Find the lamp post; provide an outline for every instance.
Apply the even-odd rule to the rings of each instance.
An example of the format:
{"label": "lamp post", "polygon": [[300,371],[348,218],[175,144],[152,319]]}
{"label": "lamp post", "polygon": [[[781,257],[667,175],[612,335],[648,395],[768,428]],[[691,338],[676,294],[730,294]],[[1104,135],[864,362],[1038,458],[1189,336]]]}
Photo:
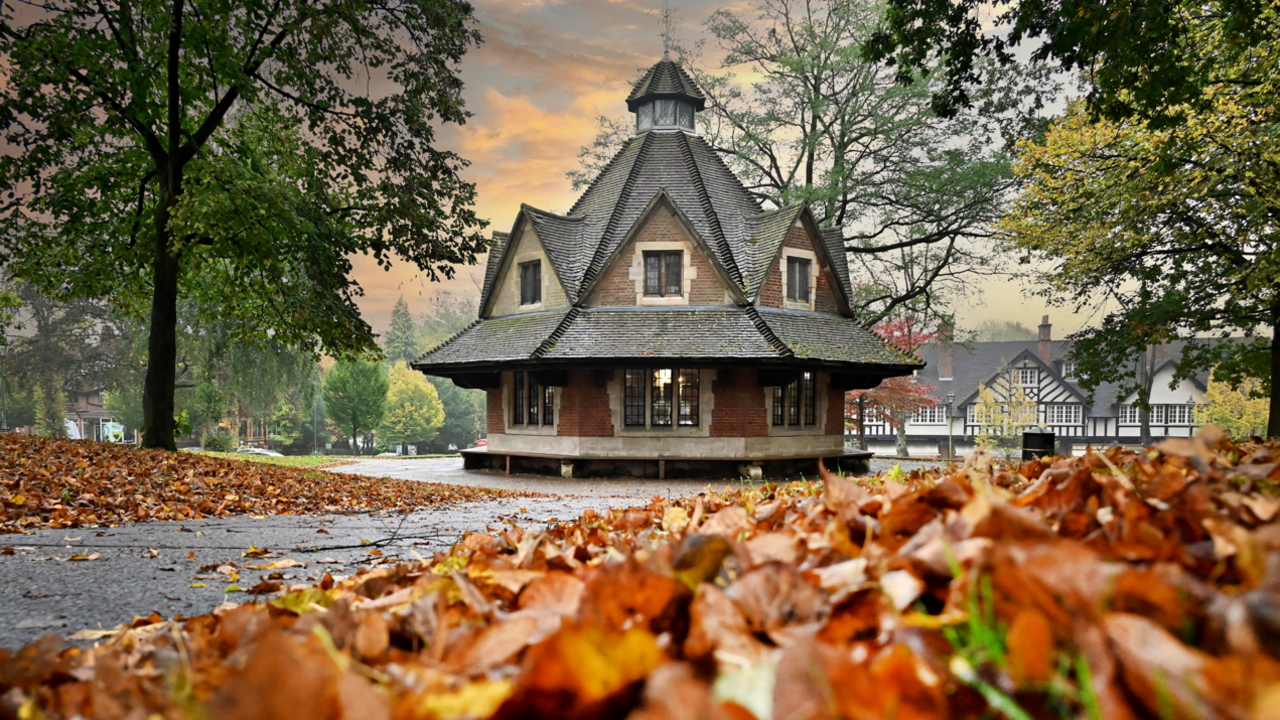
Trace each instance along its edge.
{"label": "lamp post", "polygon": [[952,415],[953,405],[956,394],[952,391],[947,393],[947,410],[946,417],[948,432],[948,460],[954,460],[954,451],[952,427]]}
{"label": "lamp post", "polygon": [[0,344],[0,432],[8,432],[9,428],[7,418],[7,402],[8,398],[7,387],[7,365],[6,361],[9,348],[7,335],[3,339],[3,344]]}
{"label": "lamp post", "polygon": [[1195,427],[1194,413],[1195,401],[1194,396],[1189,396],[1187,403],[1188,435],[1189,437],[1194,435],[1194,425]]}

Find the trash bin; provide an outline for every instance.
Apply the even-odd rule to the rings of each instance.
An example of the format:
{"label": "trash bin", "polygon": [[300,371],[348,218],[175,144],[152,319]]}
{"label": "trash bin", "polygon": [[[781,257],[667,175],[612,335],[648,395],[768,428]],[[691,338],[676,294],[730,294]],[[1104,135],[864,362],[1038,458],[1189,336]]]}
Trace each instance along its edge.
{"label": "trash bin", "polygon": [[1023,445],[1022,460],[1027,461],[1054,454],[1055,433],[1039,428],[1031,428],[1023,433]]}

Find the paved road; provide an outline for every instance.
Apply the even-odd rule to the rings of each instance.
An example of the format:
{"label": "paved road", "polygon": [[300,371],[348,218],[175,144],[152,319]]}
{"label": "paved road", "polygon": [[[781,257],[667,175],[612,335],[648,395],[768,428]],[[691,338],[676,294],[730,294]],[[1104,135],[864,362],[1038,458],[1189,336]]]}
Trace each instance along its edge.
{"label": "paved road", "polygon": [[[103,529],[43,530],[27,535],[0,535],[0,547],[14,547],[13,555],[0,555],[0,647],[17,648],[48,632],[69,633],[85,629],[108,628],[155,611],[164,616],[205,614],[224,602],[245,602],[249,595],[226,591],[233,583],[215,567],[235,563],[240,574],[234,585],[248,590],[271,572],[280,572],[284,583],[315,582],[327,572],[347,576],[359,567],[446,550],[463,532],[499,527],[509,519],[528,527],[577,516],[586,509],[623,508],[657,495],[673,497],[736,485],[736,481],[577,480],[462,470],[460,458],[437,459],[368,459],[336,469],[366,475],[541,492],[549,496],[491,500],[408,514],[377,513],[353,515],[242,517],[184,522],[150,522]],[[296,560],[299,565],[279,570],[251,570],[246,565],[264,565],[283,560]],[[272,555],[258,559],[242,556],[252,548],[267,549]],[[893,462],[873,461],[872,470],[886,470]],[[74,555],[97,556],[90,560],[72,561]]]}

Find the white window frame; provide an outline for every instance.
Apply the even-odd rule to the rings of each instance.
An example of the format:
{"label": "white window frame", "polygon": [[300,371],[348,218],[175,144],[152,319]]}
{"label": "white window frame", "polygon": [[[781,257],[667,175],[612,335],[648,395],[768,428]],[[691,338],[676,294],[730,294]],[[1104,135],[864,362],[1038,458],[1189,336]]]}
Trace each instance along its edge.
{"label": "white window frame", "polygon": [[910,422],[913,424],[926,425],[941,425],[946,423],[946,405],[939,404],[934,406],[923,407],[912,414]]}
{"label": "white window frame", "polygon": [[1062,367],[1062,376],[1064,380],[1076,380],[1076,361],[1064,360]]}
{"label": "white window frame", "polygon": [[[781,277],[783,307],[787,309],[793,309],[813,311],[815,307],[816,295],[818,284],[819,265],[815,252],[796,248],[790,248],[784,246],[780,257],[779,270]],[[788,300],[788,276],[787,267],[788,259],[793,257],[808,260],[810,270],[809,297],[807,302]]]}
{"label": "white window frame", "polygon": [[1022,387],[1038,387],[1039,381],[1039,368],[1024,368],[1015,368],[1017,386]]}
{"label": "white window frame", "polygon": [[1083,407],[1078,404],[1048,404],[1044,406],[1044,422],[1048,425],[1080,425],[1083,421]]}
{"label": "white window frame", "polygon": [[1117,416],[1119,425],[1140,425],[1141,421],[1140,409],[1138,406],[1130,404],[1121,404],[1118,408]]}

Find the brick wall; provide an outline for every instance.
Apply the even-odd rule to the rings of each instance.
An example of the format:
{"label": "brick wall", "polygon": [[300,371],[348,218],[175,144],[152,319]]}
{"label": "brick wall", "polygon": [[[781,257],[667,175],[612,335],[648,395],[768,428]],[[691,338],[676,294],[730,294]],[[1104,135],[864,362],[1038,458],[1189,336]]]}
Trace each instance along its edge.
{"label": "brick wall", "polygon": [[714,401],[710,431],[711,437],[768,437],[768,419],[766,415],[764,389],[758,386],[756,370],[747,368],[719,370],[713,385]]}
{"label": "brick wall", "polygon": [[834,434],[844,435],[844,420],[845,398],[846,393],[842,389],[828,387],[825,427],[824,432],[829,435]]}
{"label": "brick wall", "polygon": [[[685,252],[690,254],[690,263],[692,267],[688,305],[722,305],[725,301],[725,288],[705,254],[691,242],[685,230],[673,216],[667,213],[657,213],[644,227],[636,237],[635,242],[680,242],[686,244]],[[637,281],[632,275],[634,268],[638,273],[635,246],[627,246],[622,252],[613,268],[602,280],[596,292],[593,305],[605,306],[636,305]]]}
{"label": "brick wall", "polygon": [[609,405],[609,399],[606,387],[596,385],[593,372],[587,370],[571,370],[569,374],[569,386],[559,389],[560,399],[558,426],[558,434],[562,436],[587,437],[612,437],[614,433]]}
{"label": "brick wall", "polygon": [[[760,292],[758,305],[768,307],[784,307],[781,267],[781,255],[773,258]],[[831,286],[826,273],[819,272],[815,300],[815,310],[819,312],[838,313],[834,290]],[[796,225],[789,233],[784,243],[785,247],[816,252],[803,225]]]}
{"label": "brick wall", "polygon": [[486,399],[487,419],[486,428],[489,435],[505,433],[505,422],[503,410],[503,388],[491,388],[486,390]]}

